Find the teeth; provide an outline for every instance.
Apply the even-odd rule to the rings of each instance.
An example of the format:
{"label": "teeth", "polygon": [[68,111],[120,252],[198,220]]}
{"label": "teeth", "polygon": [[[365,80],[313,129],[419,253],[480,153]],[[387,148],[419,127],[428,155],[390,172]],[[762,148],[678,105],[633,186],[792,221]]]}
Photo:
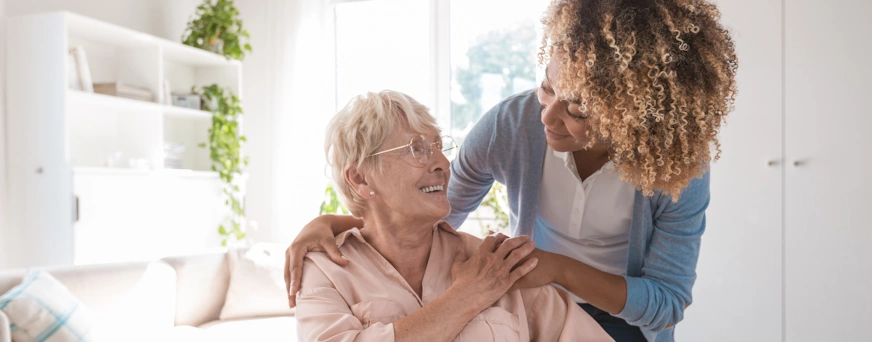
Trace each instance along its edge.
{"label": "teeth", "polygon": [[426,187],[421,189],[421,191],[425,193],[429,193],[435,191],[443,191],[443,185],[436,185],[434,186]]}

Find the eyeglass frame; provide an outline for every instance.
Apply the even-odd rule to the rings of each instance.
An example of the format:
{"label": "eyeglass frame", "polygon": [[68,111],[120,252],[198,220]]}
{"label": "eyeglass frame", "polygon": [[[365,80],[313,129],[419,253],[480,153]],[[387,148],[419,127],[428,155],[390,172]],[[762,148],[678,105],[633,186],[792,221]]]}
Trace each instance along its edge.
{"label": "eyeglass frame", "polygon": [[420,137],[426,142],[426,137],[424,134],[420,134],[413,137],[408,144],[375,153],[367,156],[367,158],[403,149],[404,148],[408,148],[414,159],[423,165],[427,165],[432,157],[434,150],[432,146],[437,143],[441,143],[444,142],[444,138],[447,138],[451,140],[453,147],[446,149],[444,145],[439,151],[444,153],[444,152],[456,149],[459,147],[454,140],[450,135],[440,135],[438,141],[431,142],[428,146],[430,150],[427,162],[421,162],[417,157],[412,147],[416,138]]}

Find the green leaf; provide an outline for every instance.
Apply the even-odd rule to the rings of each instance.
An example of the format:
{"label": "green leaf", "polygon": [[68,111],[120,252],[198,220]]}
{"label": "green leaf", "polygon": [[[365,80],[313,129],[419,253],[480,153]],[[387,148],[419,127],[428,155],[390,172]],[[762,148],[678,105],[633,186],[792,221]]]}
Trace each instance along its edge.
{"label": "green leaf", "polygon": [[228,235],[228,233],[224,226],[222,225],[220,225],[218,229],[218,233],[223,236],[226,235]]}

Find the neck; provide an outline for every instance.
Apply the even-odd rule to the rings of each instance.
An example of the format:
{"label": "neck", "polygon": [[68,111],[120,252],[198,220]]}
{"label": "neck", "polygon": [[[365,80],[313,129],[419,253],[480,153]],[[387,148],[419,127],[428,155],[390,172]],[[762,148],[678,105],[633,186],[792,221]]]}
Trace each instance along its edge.
{"label": "neck", "polygon": [[608,149],[605,147],[598,144],[587,149],[579,150],[573,152],[573,155],[576,160],[580,159],[590,161],[607,161],[609,157]]}
{"label": "neck", "polygon": [[395,215],[375,215],[363,218],[367,225],[361,231],[363,236],[406,280],[420,295],[420,287],[427,264],[433,240],[433,226],[435,222],[415,222],[403,220]]}

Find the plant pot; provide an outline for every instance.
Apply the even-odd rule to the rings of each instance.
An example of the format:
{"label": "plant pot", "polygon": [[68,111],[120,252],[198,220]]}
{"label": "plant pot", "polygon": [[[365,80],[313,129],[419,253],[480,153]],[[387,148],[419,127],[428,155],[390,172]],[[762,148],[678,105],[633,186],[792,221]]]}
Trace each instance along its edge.
{"label": "plant pot", "polygon": [[215,38],[209,40],[209,44],[206,45],[206,50],[221,55],[223,55],[223,40]]}

